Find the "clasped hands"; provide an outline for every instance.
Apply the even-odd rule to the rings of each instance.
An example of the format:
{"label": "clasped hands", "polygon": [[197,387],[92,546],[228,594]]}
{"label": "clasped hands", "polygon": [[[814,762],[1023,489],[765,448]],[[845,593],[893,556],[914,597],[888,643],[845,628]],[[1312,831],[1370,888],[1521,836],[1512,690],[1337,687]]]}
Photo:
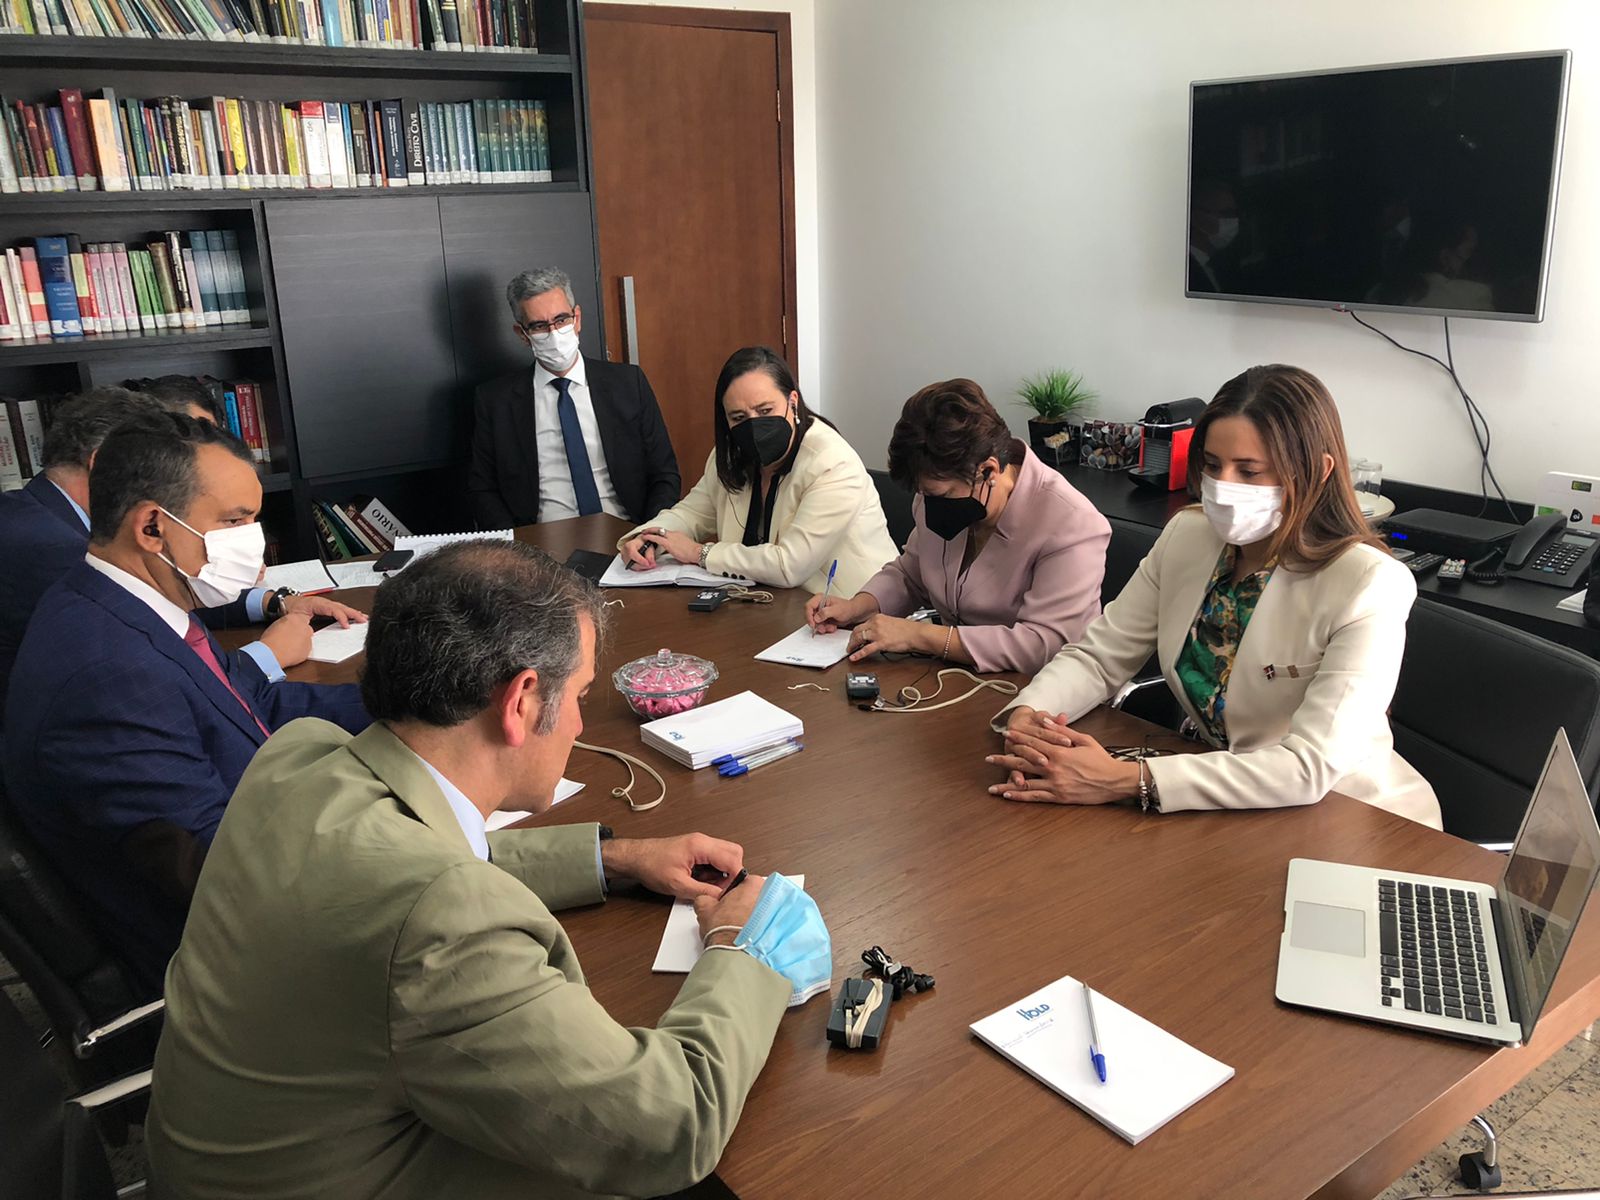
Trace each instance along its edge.
{"label": "clasped hands", "polygon": [[703,546],[682,532],[651,526],[621,544],[620,550],[627,569],[644,570],[655,568],[658,553],[665,553],[681,564],[697,565]]}
{"label": "clasped hands", "polygon": [[1111,803],[1138,795],[1140,765],[1115,759],[1091,736],[1070,727],[1063,713],[1054,715],[1023,706],[1012,711],[1005,734],[1005,752],[988,756],[985,761],[1007,771],[1006,780],[989,788],[990,794],[1014,801],[1085,805]]}
{"label": "clasped hands", "polygon": [[829,595],[814,595],[806,605],[806,622],[818,634],[829,634],[846,627],[852,630],[849,660],[855,662],[880,652],[938,654],[947,634],[943,627],[933,627],[926,623],[882,614],[875,597],[867,593],[860,593],[850,599]]}
{"label": "clasped hands", "polygon": [[710,937],[713,943],[730,943],[748,919],[766,881],[764,876],[748,874],[738,887],[728,888],[744,866],[742,846],[696,832],[669,838],[607,840],[600,843],[602,865],[608,880],[631,880],[655,892],[693,901],[702,937],[718,927],[732,927]]}

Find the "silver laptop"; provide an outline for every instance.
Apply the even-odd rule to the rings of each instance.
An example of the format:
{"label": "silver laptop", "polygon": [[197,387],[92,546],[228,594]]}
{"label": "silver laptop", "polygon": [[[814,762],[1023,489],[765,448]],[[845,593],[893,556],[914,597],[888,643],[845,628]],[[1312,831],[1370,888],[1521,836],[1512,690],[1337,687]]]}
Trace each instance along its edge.
{"label": "silver laptop", "polygon": [[1279,1001],[1480,1041],[1517,1046],[1531,1035],[1578,920],[1600,873],[1600,828],[1564,730],[1559,729],[1500,881],[1496,885],[1303,859],[1290,860],[1276,989]]}

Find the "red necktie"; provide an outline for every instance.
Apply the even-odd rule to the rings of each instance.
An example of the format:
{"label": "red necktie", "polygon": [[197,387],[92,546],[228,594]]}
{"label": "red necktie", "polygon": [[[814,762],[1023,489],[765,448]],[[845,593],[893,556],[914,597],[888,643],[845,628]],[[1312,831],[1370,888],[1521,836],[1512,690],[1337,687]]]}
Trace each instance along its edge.
{"label": "red necktie", "polygon": [[232,685],[213,652],[209,638],[201,622],[191,613],[189,629],[184,639],[221,683],[238,701],[259,727],[264,737],[270,737],[270,732],[253,711],[243,697]]}

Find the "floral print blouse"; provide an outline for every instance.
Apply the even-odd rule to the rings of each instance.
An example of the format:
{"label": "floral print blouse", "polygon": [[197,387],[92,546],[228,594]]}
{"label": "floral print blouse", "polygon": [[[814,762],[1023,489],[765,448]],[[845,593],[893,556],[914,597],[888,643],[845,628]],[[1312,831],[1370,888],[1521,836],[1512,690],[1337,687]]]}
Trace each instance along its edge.
{"label": "floral print blouse", "polygon": [[1278,563],[1274,560],[1236,583],[1231,580],[1237,549],[1225,545],[1211,576],[1193,625],[1175,664],[1179,680],[1199,719],[1200,731],[1211,744],[1222,749],[1228,745],[1225,708],[1228,683],[1238,647],[1260,597]]}

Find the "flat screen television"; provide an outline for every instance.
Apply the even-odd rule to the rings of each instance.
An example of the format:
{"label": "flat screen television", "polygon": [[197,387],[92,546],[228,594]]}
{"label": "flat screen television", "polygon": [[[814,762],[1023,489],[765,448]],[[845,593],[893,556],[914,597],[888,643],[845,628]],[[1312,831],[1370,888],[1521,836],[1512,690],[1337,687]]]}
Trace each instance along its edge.
{"label": "flat screen television", "polygon": [[1546,52],[1195,83],[1191,84],[1186,297],[1529,321],[1542,320],[1555,213],[1570,51]]}

